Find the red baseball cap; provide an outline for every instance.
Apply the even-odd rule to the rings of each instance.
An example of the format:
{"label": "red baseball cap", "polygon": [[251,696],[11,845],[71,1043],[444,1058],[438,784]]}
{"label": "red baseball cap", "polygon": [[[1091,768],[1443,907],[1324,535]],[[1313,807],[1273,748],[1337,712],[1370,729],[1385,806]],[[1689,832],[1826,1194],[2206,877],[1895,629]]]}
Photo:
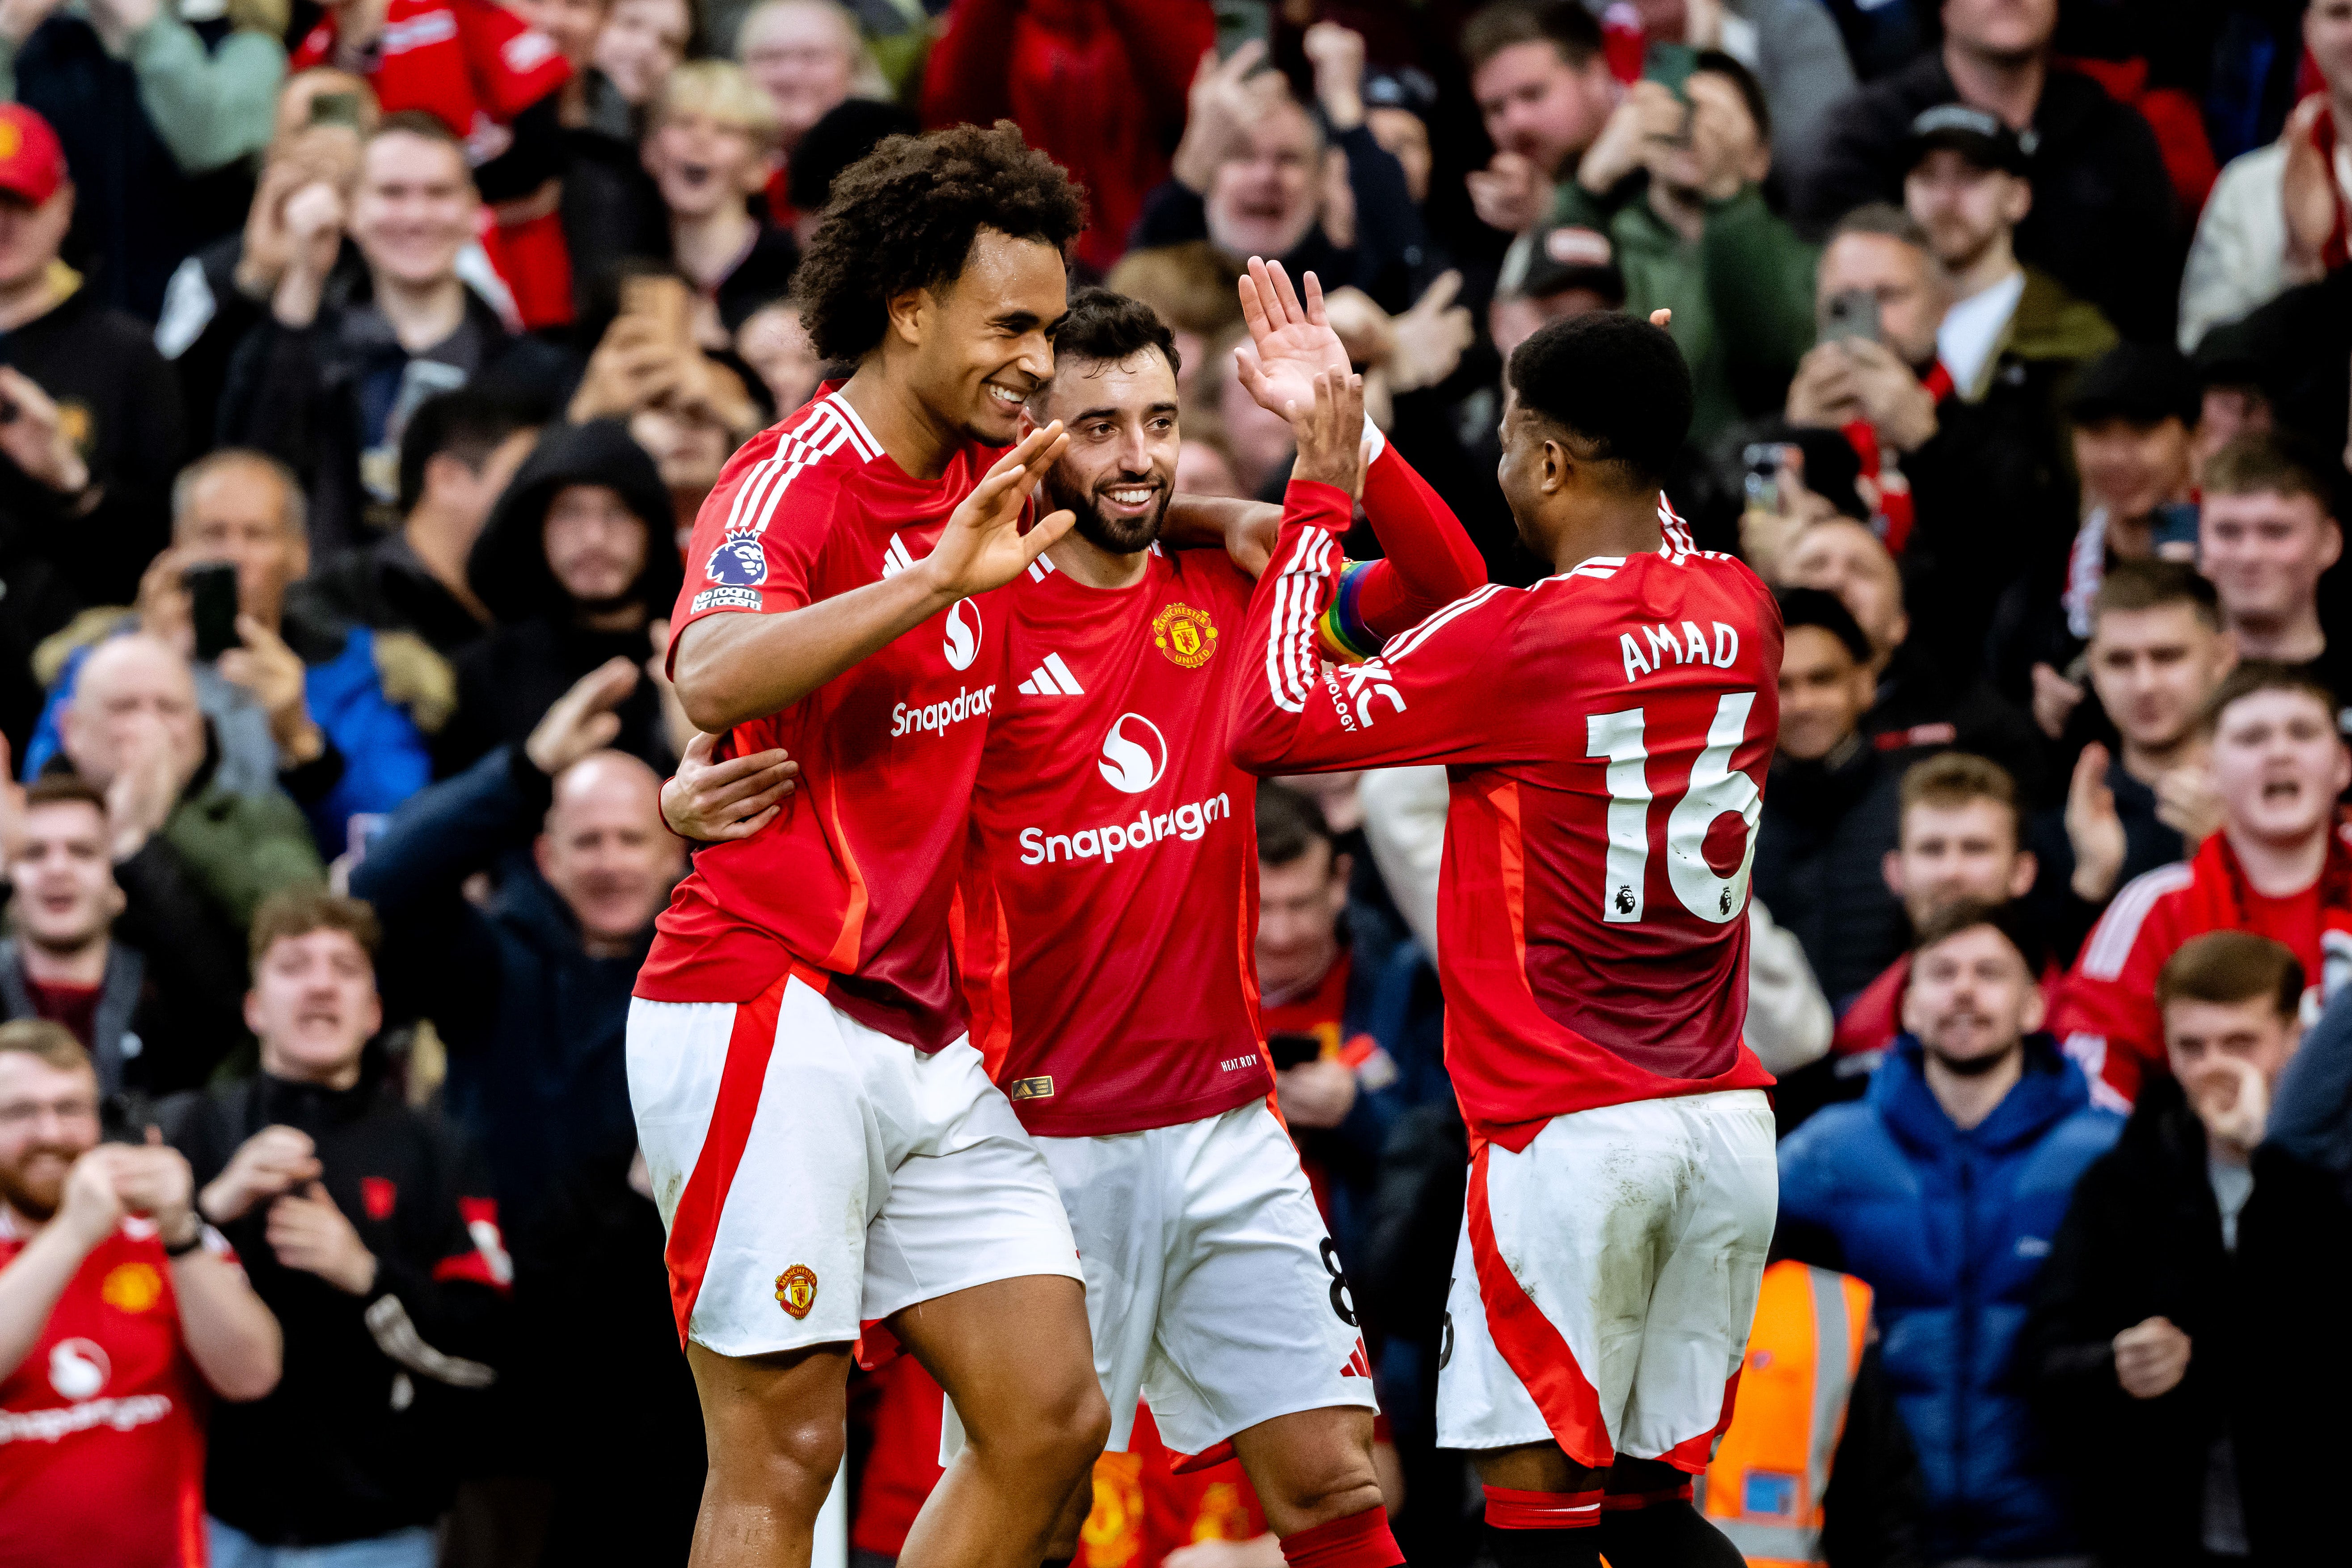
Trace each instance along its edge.
{"label": "red baseball cap", "polygon": [[0,103],[0,193],[13,195],[37,206],[47,202],[67,180],[67,168],[63,151],[54,130],[38,112],[20,103]]}

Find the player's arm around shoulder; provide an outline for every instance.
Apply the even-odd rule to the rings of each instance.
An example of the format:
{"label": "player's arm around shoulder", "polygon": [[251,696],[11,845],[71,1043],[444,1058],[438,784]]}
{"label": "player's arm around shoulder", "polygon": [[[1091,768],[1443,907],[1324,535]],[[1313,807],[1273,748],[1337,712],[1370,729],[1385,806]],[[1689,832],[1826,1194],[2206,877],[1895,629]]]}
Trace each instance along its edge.
{"label": "player's arm around shoulder", "polygon": [[[701,603],[698,594],[683,605],[670,655],[674,684],[687,715],[699,731],[714,733],[784,709],[957,601],[1007,583],[1066,532],[1075,519],[1059,511],[1023,533],[1019,527],[1029,492],[1067,445],[1058,421],[1025,437],[1001,458],[956,508],[932,552],[901,571],[830,596],[812,599],[807,582],[778,581],[772,599],[767,591],[765,548],[755,532],[749,541],[763,558],[740,570],[761,574],[760,602]],[[749,505],[722,507],[716,492],[696,525],[696,547],[724,551],[752,524],[772,515],[779,502],[746,494]],[[714,554],[705,575],[727,569]],[[722,608],[754,612],[719,616]]]}

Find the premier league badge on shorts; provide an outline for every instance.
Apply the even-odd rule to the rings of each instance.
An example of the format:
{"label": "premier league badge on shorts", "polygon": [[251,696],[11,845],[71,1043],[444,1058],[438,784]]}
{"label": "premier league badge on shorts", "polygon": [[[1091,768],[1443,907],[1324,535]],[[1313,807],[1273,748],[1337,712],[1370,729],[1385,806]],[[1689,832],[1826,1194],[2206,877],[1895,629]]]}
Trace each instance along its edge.
{"label": "premier league badge on shorts", "polygon": [[775,1282],[775,1297],[782,1308],[795,1320],[804,1319],[813,1308],[819,1284],[816,1274],[805,1265],[795,1264],[778,1276]]}
{"label": "premier league badge on shorts", "polygon": [[724,540],[711,554],[707,566],[707,579],[713,584],[740,587],[756,586],[763,582],[767,572],[762,547],[756,538],[734,535]]}
{"label": "premier league badge on shorts", "polygon": [[1218,632],[1207,613],[1176,601],[1165,606],[1150,623],[1156,647],[1178,666],[1191,669],[1204,664],[1214,652]]}

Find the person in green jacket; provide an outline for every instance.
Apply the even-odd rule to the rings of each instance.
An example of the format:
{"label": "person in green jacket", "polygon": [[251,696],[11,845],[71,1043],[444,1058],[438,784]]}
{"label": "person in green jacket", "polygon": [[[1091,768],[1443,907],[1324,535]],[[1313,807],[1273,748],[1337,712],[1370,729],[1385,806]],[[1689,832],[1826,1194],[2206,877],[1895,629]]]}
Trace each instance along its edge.
{"label": "person in green jacket", "polygon": [[290,885],[323,882],[323,871],[300,811],[281,792],[255,796],[228,790],[214,779],[213,756],[187,661],[166,643],[142,633],[112,638],[92,652],[79,673],[72,700],[60,712],[60,748],[77,773],[107,794],[113,857],[119,864],[157,835],[177,854],[201,891],[242,931],[267,896]]}
{"label": "person in green jacket", "polygon": [[1690,443],[1704,449],[1734,422],[1777,410],[1797,362],[1812,342],[1815,250],[1767,205],[1759,184],[1770,168],[1769,120],[1763,92],[1752,73],[1728,54],[1701,51],[1680,89],[1652,79],[1634,84],[1572,179],[1559,187],[1550,216],[1554,225],[1579,225],[1608,233],[1625,279],[1627,311],[1643,316],[1660,307],[1674,310],[1670,329],[1691,368],[1696,389]]}

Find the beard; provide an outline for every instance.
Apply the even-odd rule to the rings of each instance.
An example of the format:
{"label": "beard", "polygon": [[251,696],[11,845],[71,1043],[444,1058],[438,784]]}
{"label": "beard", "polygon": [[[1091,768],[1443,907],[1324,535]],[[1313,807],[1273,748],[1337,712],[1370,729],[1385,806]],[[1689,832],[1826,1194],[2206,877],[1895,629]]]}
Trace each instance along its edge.
{"label": "beard", "polygon": [[24,1171],[34,1157],[45,1153],[58,1155],[69,1168],[77,1152],[62,1148],[37,1148],[26,1151],[18,1165],[0,1167],[0,1201],[32,1221],[45,1225],[55,1214],[62,1199],[65,1177],[62,1172],[54,1182],[38,1183],[28,1180]]}
{"label": "beard", "polygon": [[1941,1049],[1936,1044],[1923,1040],[1923,1050],[1945,1070],[1958,1078],[1973,1078],[1987,1075],[2009,1059],[2018,1047],[2014,1045],[2007,1048],[1996,1048],[1970,1057],[1955,1056]]}
{"label": "beard", "polygon": [[1076,489],[1062,483],[1058,471],[1048,471],[1044,485],[1050,510],[1068,510],[1074,512],[1076,531],[1097,547],[1113,554],[1134,554],[1150,547],[1158,540],[1171,497],[1171,487],[1158,476],[1147,476],[1142,482],[1159,483],[1158,503],[1142,518],[1116,518],[1104,514],[1096,490]]}

